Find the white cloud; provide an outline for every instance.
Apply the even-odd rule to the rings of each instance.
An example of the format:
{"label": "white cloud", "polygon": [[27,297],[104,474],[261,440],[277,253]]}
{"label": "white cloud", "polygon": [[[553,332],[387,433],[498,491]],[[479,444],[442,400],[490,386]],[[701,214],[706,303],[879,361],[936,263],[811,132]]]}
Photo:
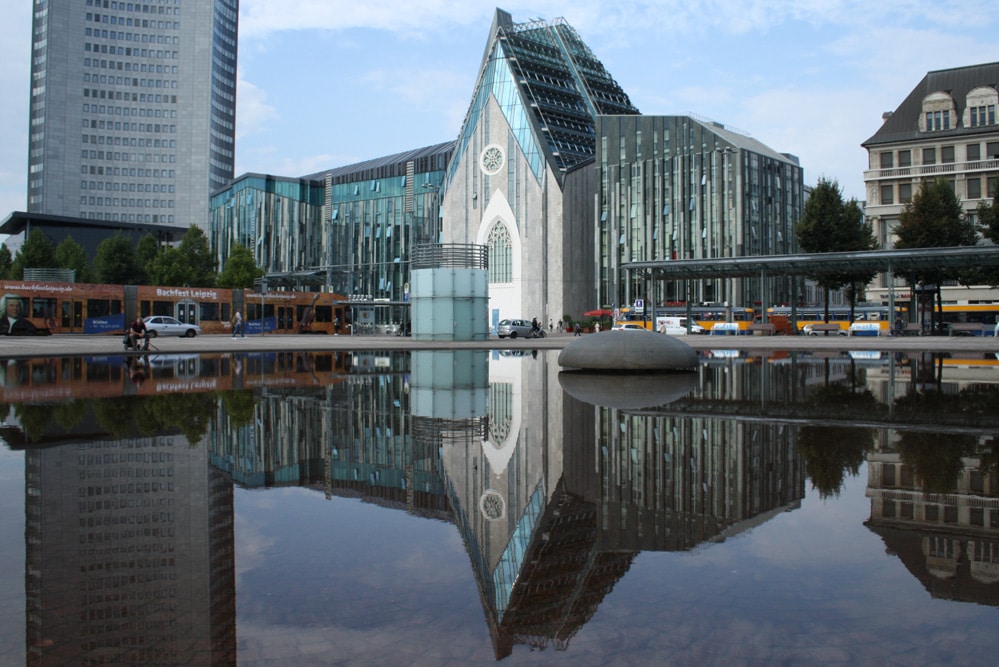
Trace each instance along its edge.
{"label": "white cloud", "polygon": [[268,101],[268,96],[266,91],[239,76],[237,83],[237,98],[236,131],[237,141],[251,135],[265,131],[267,125],[281,117],[278,109]]}

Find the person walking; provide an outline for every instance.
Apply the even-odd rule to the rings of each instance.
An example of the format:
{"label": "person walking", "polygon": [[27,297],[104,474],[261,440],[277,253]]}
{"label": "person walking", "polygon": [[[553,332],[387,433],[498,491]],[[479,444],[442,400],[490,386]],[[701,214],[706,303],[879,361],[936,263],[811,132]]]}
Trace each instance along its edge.
{"label": "person walking", "polygon": [[237,333],[243,338],[245,338],[245,335],[243,331],[243,321],[241,313],[238,309],[233,316],[232,325],[233,323],[232,332],[233,330],[232,337],[235,340]]}
{"label": "person walking", "polygon": [[580,336],[581,334],[581,326],[579,322],[577,321],[574,325],[574,336]]}

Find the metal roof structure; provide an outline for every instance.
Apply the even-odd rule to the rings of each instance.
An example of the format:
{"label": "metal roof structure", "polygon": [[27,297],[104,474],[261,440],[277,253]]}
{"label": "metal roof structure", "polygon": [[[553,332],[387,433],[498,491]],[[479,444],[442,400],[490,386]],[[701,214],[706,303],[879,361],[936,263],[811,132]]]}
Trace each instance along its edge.
{"label": "metal roof structure", "polygon": [[891,273],[908,270],[939,267],[988,266],[999,266],[999,246],[993,245],[971,246],[901,250],[882,250],[847,252],[713,258],[682,260],[664,260],[631,262],[621,265],[627,271],[649,270],[658,277],[669,279],[705,279],[751,277],[773,275],[812,275],[859,270],[868,270]]}

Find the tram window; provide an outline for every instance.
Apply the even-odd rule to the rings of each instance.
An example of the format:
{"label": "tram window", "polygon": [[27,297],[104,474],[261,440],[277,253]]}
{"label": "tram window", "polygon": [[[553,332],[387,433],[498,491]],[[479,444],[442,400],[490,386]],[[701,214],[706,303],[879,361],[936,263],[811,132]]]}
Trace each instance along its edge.
{"label": "tram window", "polygon": [[150,301],[144,300],[139,302],[139,306],[140,316],[144,318],[151,315],[151,308]]}
{"label": "tram window", "polygon": [[170,301],[152,301],[152,315],[169,316],[174,316],[174,303]]}
{"label": "tram window", "polygon": [[[255,320],[261,318],[261,308],[259,303],[248,303],[246,307],[247,314],[247,318]],[[274,317],[274,304],[264,304],[263,313],[263,317],[268,318]]]}
{"label": "tram window", "polygon": [[226,321],[226,322],[231,320],[231,305],[228,303],[222,303],[221,306],[221,316],[220,321]]}
{"label": "tram window", "polygon": [[327,323],[332,322],[333,318],[333,310],[332,306],[317,306],[314,311],[315,315],[315,321]]}
{"label": "tram window", "polygon": [[88,317],[101,317],[121,314],[121,300],[94,299],[87,300],[87,307]]}
{"label": "tram window", "polygon": [[50,298],[35,297],[31,303],[31,317],[36,318],[54,318],[57,311],[56,299]]}
{"label": "tram window", "polygon": [[199,304],[200,310],[200,320],[204,321],[208,320],[213,321],[219,321],[219,308],[220,304],[211,302],[203,302]]}

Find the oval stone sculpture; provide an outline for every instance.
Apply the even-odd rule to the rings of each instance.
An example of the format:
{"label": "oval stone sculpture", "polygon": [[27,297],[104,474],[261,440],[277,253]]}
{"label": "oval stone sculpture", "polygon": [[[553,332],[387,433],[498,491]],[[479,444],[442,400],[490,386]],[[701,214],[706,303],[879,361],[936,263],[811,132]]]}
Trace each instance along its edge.
{"label": "oval stone sculpture", "polygon": [[568,344],[559,354],[558,363],[563,369],[575,369],[589,371],[615,372],[687,371],[697,369],[699,362],[698,355],[689,345],[674,337],[645,330],[613,330],[606,332],[579,337]]}

